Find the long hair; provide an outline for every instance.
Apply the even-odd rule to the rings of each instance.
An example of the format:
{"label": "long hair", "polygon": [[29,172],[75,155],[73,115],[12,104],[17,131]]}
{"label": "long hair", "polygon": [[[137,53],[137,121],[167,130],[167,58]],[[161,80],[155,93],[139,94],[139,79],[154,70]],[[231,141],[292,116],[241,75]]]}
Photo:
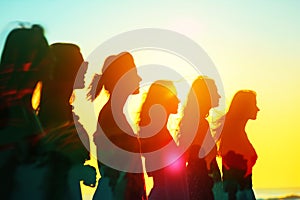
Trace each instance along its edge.
{"label": "long hair", "polygon": [[210,92],[210,88],[215,87],[215,83],[214,80],[206,76],[198,76],[193,82],[187,97],[185,104],[183,108],[183,116],[180,122],[180,130],[177,137],[179,138],[180,143],[185,143],[188,141],[182,141],[187,137],[183,137],[184,134],[189,134],[198,133],[200,128],[199,124],[201,120],[203,120],[207,117],[212,106],[212,98]]}
{"label": "long hair", "polygon": [[[27,94],[33,93],[33,89],[36,85],[38,81],[42,81],[50,78],[50,70],[52,65],[53,59],[51,55],[49,46],[44,34],[43,28],[39,25],[34,25],[30,28],[23,27],[12,30],[7,37],[1,57],[0,67],[0,71],[2,71],[2,76],[6,76],[5,79],[0,78],[3,90],[11,90],[11,89],[19,91],[23,89],[27,89],[26,95]],[[28,89],[32,90],[30,93]]]}
{"label": "long hair", "polygon": [[[40,111],[39,116],[42,122],[46,122],[51,119],[53,121],[57,114],[55,113],[68,113],[62,107],[57,106],[67,105],[64,103],[68,102],[73,91],[73,87],[76,75],[83,61],[83,58],[79,48],[76,44],[68,43],[55,43],[50,45],[50,49],[55,61],[51,70],[51,80],[45,82],[43,86],[42,99],[40,107]],[[58,88],[64,88],[58,94]],[[55,110],[59,108],[59,111]],[[56,96],[56,98],[52,97]]]}
{"label": "long hair", "polygon": [[[32,112],[33,108],[30,100],[34,91],[34,88],[38,82],[49,76],[48,70],[51,63],[51,56],[48,43],[44,35],[43,28],[39,25],[34,25],[30,28],[23,27],[14,29],[9,33],[6,39],[1,57],[0,66],[0,93],[1,103],[3,102],[7,108],[5,112],[6,117],[11,119],[18,118],[21,122],[17,125],[21,127],[26,127],[24,130],[24,134],[33,134],[40,133],[42,129],[34,113]],[[18,107],[19,110],[21,105],[22,112],[14,112],[6,111],[14,107]]]}
{"label": "long hair", "polygon": [[[211,108],[211,97],[210,90],[211,86],[215,85],[215,84],[214,80],[206,76],[198,76],[193,82],[193,83],[187,97],[186,103],[184,107],[183,119],[185,118],[184,116],[192,116],[190,117],[201,116],[205,117],[210,113],[208,113]],[[198,110],[194,110],[197,109],[198,107]]]}
{"label": "long hair", "polygon": [[97,74],[95,74],[91,83],[89,87],[89,91],[86,97],[92,101],[94,101],[100,93],[103,88],[103,87],[111,94],[118,80],[128,71],[134,67],[135,67],[134,60],[131,54],[127,52],[122,52],[121,54],[115,55],[110,56],[106,59],[102,68],[102,72],[101,75]]}
{"label": "long hair", "polygon": [[247,117],[249,106],[249,105],[253,104],[256,100],[256,92],[251,90],[239,90],[234,96],[231,103],[228,111],[226,115],[226,117],[228,120],[235,119],[233,120],[243,119],[246,117]]}
{"label": "long hair", "polygon": [[68,81],[73,83],[75,80],[76,75],[83,61],[83,57],[80,51],[80,47],[75,44],[69,43],[55,43],[50,45],[50,48],[53,55],[55,59],[55,64],[53,70],[53,78],[54,80],[63,81]]}
{"label": "long hair", "polygon": [[38,65],[49,52],[49,46],[47,41],[45,37],[43,28],[39,25],[32,25],[32,28],[17,28],[11,31],[7,37],[2,54],[1,59],[1,65],[13,64],[17,65],[21,65],[25,63],[31,62],[33,67],[34,66]]}
{"label": "long hair", "polygon": [[[237,131],[234,131],[236,127],[240,124],[240,122],[247,120],[247,118],[249,114],[249,106],[254,103],[256,102],[256,92],[255,92],[251,90],[239,90],[234,96],[232,100],[228,111],[223,119],[224,126],[223,127],[221,131],[221,135],[220,139],[221,145],[221,149],[220,149],[222,152],[222,143],[231,143],[235,144],[240,142],[235,140],[240,140],[240,139]],[[243,132],[240,134],[244,134]]]}
{"label": "long hair", "polygon": [[[23,99],[26,95],[26,101],[25,99],[26,106],[30,106],[29,100],[33,92],[33,88],[36,86],[37,82],[49,78],[50,69],[53,60],[51,55],[49,46],[44,34],[43,28],[39,25],[34,25],[30,28],[21,27],[12,30],[8,35],[5,42],[3,51],[1,56],[0,67],[1,75],[0,79],[1,85],[0,90],[2,94],[4,93],[9,94],[1,91],[18,91],[14,98]],[[5,101],[10,101],[12,95],[2,96],[7,100]]]}
{"label": "long hair", "polygon": [[150,114],[149,116],[151,107],[155,105],[156,104],[163,106],[167,114],[171,114],[170,113],[174,107],[174,106],[178,105],[179,101],[177,97],[177,92],[175,87],[172,81],[162,80],[157,80],[159,81],[155,81],[150,87],[149,90],[140,110],[139,117],[139,126],[144,126],[150,123],[151,119]]}
{"label": "long hair", "polygon": [[244,129],[246,125],[247,121],[253,112],[254,106],[256,103],[256,93],[251,90],[240,90],[235,94],[233,98],[229,109],[226,115],[225,122],[221,135],[220,145],[219,149],[219,153],[223,158],[223,165],[225,162],[225,168],[236,168],[245,171],[245,175],[244,173],[243,176],[248,175],[252,173],[252,168],[256,162],[257,156],[256,152],[253,146],[250,142]]}

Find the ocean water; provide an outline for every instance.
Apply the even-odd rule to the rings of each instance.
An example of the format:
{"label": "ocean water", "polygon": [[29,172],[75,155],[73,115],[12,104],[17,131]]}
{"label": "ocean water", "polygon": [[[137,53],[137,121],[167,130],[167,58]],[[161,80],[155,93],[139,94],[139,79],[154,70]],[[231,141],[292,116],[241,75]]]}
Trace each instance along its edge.
{"label": "ocean water", "polygon": [[254,190],[256,197],[258,200],[271,199],[287,199],[291,200],[292,199],[296,200],[300,200],[300,188],[270,188],[266,189],[262,188],[256,188]]}

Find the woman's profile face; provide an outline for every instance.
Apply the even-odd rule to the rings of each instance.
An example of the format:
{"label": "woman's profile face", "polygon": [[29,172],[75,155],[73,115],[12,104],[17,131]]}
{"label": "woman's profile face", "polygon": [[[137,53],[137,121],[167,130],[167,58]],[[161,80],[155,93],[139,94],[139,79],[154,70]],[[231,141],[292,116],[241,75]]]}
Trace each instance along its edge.
{"label": "woman's profile face", "polygon": [[132,74],[130,76],[130,80],[132,83],[133,93],[131,94],[139,94],[139,90],[140,86],[139,85],[142,79],[139,75],[138,76],[137,70],[135,66],[131,71]]}
{"label": "woman's profile face", "polygon": [[113,93],[115,91],[120,92],[124,95],[137,94],[139,93],[139,85],[142,79],[141,78],[138,74],[137,71],[135,64],[133,59],[129,53],[123,53],[123,56],[122,53],[119,57],[113,56],[112,58],[108,58],[106,62],[111,64],[106,65],[109,67],[105,67],[103,74],[105,74],[105,81],[107,81],[103,84],[105,85],[106,89]]}
{"label": "woman's profile face", "polygon": [[254,99],[249,106],[249,119],[255,120],[257,118],[257,114],[260,109],[257,107],[257,103],[256,99]]}
{"label": "woman's profile face", "polygon": [[216,83],[213,83],[210,89],[211,102],[211,106],[212,108],[215,107],[219,106],[219,100],[221,97],[219,93],[218,94],[218,90],[215,84]]}
{"label": "woman's profile face", "polygon": [[132,94],[139,94],[139,89],[141,80],[142,80],[140,76],[138,75],[137,70],[133,63],[127,70],[123,71],[117,79],[115,85],[119,87],[129,95]]}

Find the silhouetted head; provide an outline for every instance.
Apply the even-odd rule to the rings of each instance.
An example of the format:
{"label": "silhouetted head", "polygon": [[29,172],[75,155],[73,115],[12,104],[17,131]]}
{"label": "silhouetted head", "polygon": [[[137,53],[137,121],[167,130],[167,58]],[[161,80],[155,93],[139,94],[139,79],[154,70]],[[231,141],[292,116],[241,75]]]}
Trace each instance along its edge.
{"label": "silhouetted head", "polygon": [[[80,51],[80,49],[77,45],[69,43],[55,43],[50,46],[50,47],[55,59],[55,63],[53,71],[52,76],[54,82],[58,82],[60,83],[62,87],[67,87],[67,89],[72,89],[78,71],[81,65],[84,67],[88,67],[82,64],[84,60]],[[76,88],[84,88],[84,82],[81,82],[81,84],[76,86],[78,87]]]}
{"label": "silhouetted head", "polygon": [[150,110],[152,106],[157,105],[163,106],[164,109],[167,115],[167,118],[172,112],[173,114],[177,113],[178,106],[179,100],[177,97],[177,92],[175,87],[172,81],[162,80],[161,80],[153,82],[150,87],[140,112],[140,125],[142,126],[147,125],[150,121],[151,120],[149,114],[150,114]]}
{"label": "silhouetted head", "polygon": [[258,106],[257,108],[256,94],[254,91],[250,90],[240,90],[235,94],[233,98],[227,114],[225,118],[229,117],[231,119],[238,119],[243,120],[252,119],[256,119],[257,113],[259,110]]}
{"label": "silhouetted head", "polygon": [[101,79],[92,82],[91,86],[91,90],[93,93],[93,89],[97,83],[95,94],[89,94],[93,97],[90,99],[94,100],[100,93],[103,87],[104,87],[111,95],[117,84],[122,84],[123,90],[133,94],[139,93],[139,83],[142,79],[138,76],[134,60],[131,54],[127,52],[124,52],[117,55],[113,55],[108,57],[105,61],[102,70],[102,74],[99,78]]}
{"label": "silhouetted head", "polygon": [[[214,107],[217,107],[219,104],[219,100],[221,96],[219,94],[217,88],[213,79],[203,76],[199,76],[199,77],[195,79],[189,92],[186,107],[189,106],[194,109],[198,107],[200,114],[198,115],[206,117],[209,113],[209,110]],[[196,112],[195,110],[192,112]]]}
{"label": "silhouetted head", "polygon": [[[23,27],[12,30],[7,36],[1,58],[0,71],[2,71],[0,81],[1,79],[1,92],[0,96],[5,96],[7,102],[13,99],[22,99],[23,103],[31,109],[37,107],[36,105],[32,105],[31,100],[36,84],[40,81],[48,80],[50,77],[50,72],[53,65],[53,60],[48,43],[44,35],[43,28],[38,25],[34,25],[30,28]],[[32,99],[36,100],[37,96]],[[6,93],[2,91],[6,89]]]}
{"label": "silhouetted head", "polygon": [[1,58],[1,65],[6,65],[13,64],[20,67],[26,63],[31,63],[31,67],[41,68],[42,66],[46,71],[46,68],[52,60],[49,53],[49,46],[47,41],[44,36],[44,32],[42,27],[38,25],[34,25],[30,28],[17,28],[11,31],[8,36],[5,43]]}
{"label": "silhouetted head", "polygon": [[[72,119],[72,107],[70,104],[70,98],[73,92],[73,87],[76,75],[80,67],[83,62],[83,58],[77,45],[68,43],[55,43],[50,46],[50,48],[54,58],[54,65],[51,72],[51,79],[45,83],[43,87],[42,98],[39,115],[40,119],[44,126],[49,126],[49,124],[63,121]],[[84,88],[84,82],[80,87],[80,88]]]}

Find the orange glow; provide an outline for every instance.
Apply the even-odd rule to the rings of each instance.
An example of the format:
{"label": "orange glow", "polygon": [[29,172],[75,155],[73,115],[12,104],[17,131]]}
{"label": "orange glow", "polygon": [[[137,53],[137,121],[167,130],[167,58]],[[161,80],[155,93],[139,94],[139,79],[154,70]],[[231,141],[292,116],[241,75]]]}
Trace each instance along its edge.
{"label": "orange glow", "polygon": [[43,85],[41,81],[39,81],[36,85],[33,92],[31,100],[32,108],[36,111],[38,112],[40,103],[41,95],[42,87]]}

